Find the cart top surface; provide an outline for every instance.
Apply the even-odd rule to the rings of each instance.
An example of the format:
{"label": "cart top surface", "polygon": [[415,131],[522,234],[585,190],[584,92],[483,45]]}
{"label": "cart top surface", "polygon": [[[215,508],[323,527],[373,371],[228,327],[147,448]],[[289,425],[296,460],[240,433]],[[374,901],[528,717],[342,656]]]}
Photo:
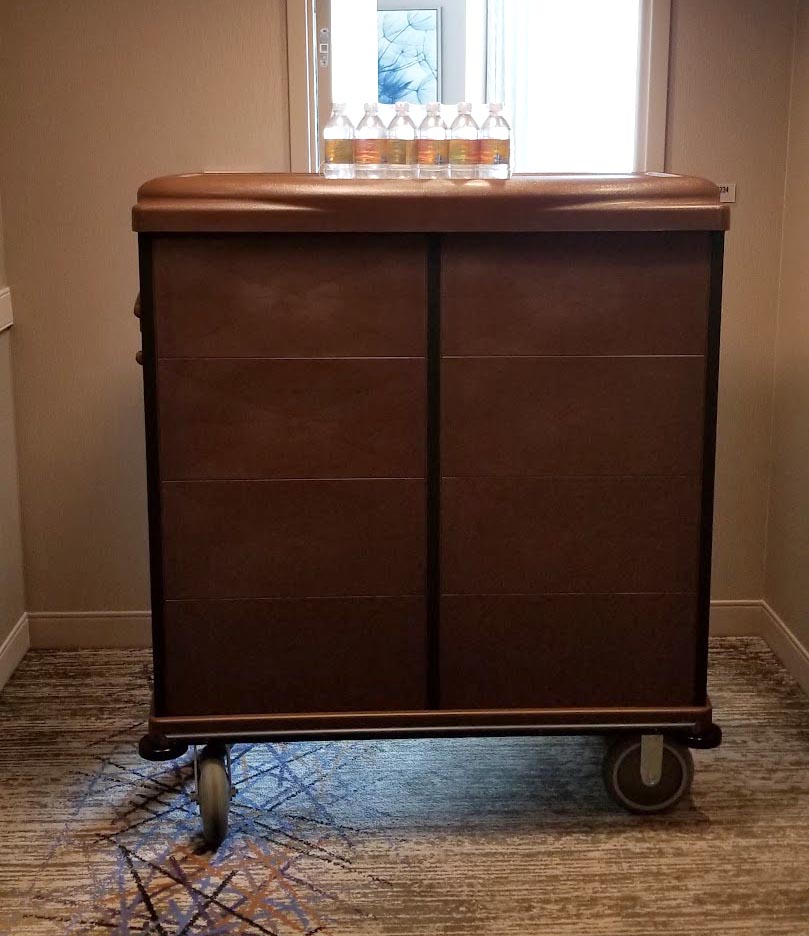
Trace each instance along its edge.
{"label": "cart top surface", "polygon": [[729,228],[729,207],[719,202],[719,187],[704,179],[660,173],[616,175],[516,175],[507,180],[388,180],[326,179],[314,174],[261,173],[198,173],[157,178],[141,186],[133,213],[133,230],[148,233],[329,232],[415,232],[668,231],[720,231]]}

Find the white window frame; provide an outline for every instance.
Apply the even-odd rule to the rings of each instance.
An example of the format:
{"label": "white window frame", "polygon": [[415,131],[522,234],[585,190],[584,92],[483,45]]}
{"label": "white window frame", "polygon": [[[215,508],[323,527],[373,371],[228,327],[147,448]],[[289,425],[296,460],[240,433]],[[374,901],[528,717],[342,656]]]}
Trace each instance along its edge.
{"label": "white window frame", "polygon": [[641,6],[638,81],[638,104],[635,151],[635,167],[638,172],[664,172],[665,166],[670,42],[671,0],[643,0]]}
{"label": "white window frame", "polygon": [[[318,106],[328,114],[330,103],[330,67],[320,67],[318,59],[318,38],[320,29],[329,29],[330,0],[287,0],[288,81],[289,104],[290,166],[292,172],[318,172]],[[637,172],[663,172],[665,167],[666,129],[668,89],[671,0],[641,0],[638,112],[635,153],[635,167]]]}
{"label": "white window frame", "polygon": [[318,172],[317,157],[318,146],[317,89],[316,0],[287,0],[286,10],[288,77],[290,162],[291,172]]}

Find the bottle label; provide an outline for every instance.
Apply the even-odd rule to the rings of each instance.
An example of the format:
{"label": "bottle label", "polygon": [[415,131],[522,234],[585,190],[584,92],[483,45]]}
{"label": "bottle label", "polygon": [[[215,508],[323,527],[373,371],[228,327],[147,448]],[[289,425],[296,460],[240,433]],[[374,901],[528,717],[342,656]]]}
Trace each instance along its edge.
{"label": "bottle label", "polygon": [[324,140],[324,157],[325,163],[330,165],[337,164],[352,164],[354,160],[354,148],[352,140],[335,139],[337,140]]}
{"label": "bottle label", "polygon": [[504,165],[508,165],[510,160],[510,141],[501,139],[484,139],[480,141],[480,164],[497,166]]}
{"label": "bottle label", "polygon": [[354,160],[354,141],[349,139],[324,140],[324,160],[326,164],[352,164]]}
{"label": "bottle label", "polygon": [[443,166],[448,164],[449,152],[449,142],[445,140],[441,140],[419,139],[417,148],[418,158],[418,164],[421,166]]}
{"label": "bottle label", "polygon": [[356,139],[354,147],[354,160],[356,165],[379,165],[385,163],[386,147],[386,141],[383,139]]}
{"label": "bottle label", "polygon": [[413,165],[417,162],[416,151],[416,140],[398,140],[393,139],[388,140],[387,153],[387,164],[404,165]]}
{"label": "bottle label", "polygon": [[452,139],[449,144],[449,161],[451,165],[477,165],[480,160],[480,148],[478,140],[458,139]]}

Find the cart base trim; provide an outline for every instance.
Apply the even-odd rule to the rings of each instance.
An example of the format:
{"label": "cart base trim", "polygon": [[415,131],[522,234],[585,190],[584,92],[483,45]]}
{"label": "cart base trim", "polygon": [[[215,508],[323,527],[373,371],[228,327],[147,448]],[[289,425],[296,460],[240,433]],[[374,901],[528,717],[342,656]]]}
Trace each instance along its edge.
{"label": "cart base trim", "polygon": [[486,735],[590,734],[626,731],[674,732],[698,746],[716,738],[712,717],[710,702],[704,706],[639,709],[442,710],[399,712],[380,712],[186,716],[151,716],[148,734],[183,743],[203,743],[209,740],[225,740],[231,743],[267,740],[376,738],[439,737],[456,737]]}

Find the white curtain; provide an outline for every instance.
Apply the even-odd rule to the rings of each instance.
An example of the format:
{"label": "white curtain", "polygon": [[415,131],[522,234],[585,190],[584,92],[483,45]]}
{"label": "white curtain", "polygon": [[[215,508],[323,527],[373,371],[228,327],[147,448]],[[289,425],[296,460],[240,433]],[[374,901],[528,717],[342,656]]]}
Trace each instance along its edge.
{"label": "white curtain", "polygon": [[575,172],[620,173],[633,171],[635,158],[640,27],[640,0],[488,0],[487,98],[504,103],[513,127],[513,169],[518,172]]}

